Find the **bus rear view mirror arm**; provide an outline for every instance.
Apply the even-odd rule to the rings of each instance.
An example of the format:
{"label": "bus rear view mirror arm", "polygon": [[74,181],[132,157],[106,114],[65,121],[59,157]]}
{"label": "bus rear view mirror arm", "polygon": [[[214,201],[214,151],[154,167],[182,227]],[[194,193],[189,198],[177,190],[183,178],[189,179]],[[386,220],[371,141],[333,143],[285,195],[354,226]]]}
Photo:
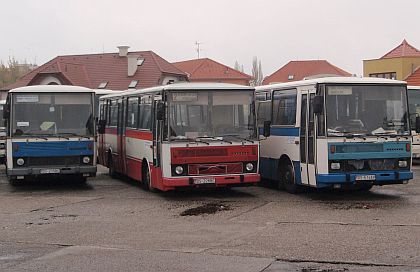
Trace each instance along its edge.
{"label": "bus rear view mirror arm", "polygon": [[313,104],[313,110],[315,114],[321,114],[323,112],[323,108],[324,104],[323,96],[320,96],[318,95],[314,97]]}

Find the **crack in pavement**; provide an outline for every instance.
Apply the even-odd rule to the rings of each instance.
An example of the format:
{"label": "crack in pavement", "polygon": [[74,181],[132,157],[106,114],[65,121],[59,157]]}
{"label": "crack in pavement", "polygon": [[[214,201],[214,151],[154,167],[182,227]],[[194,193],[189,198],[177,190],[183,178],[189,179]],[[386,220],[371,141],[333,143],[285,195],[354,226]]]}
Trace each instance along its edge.
{"label": "crack in pavement", "polygon": [[370,224],[354,223],[334,222],[318,222],[298,221],[278,221],[280,222],[275,222],[276,225],[297,224],[319,225],[332,225],[353,226],[360,226],[379,227],[420,227],[420,224]]}
{"label": "crack in pavement", "polygon": [[354,265],[370,267],[411,267],[415,268],[418,267],[417,265],[399,264],[375,263],[364,262],[350,261],[343,261],[321,260],[299,259],[294,259],[280,258],[276,257],[276,261],[279,261],[293,263],[315,263],[324,264],[345,265]]}
{"label": "crack in pavement", "polygon": [[269,202],[265,202],[259,205],[253,207],[245,211],[241,212],[240,213],[233,216],[229,218],[228,219],[228,220],[232,220],[241,216],[245,214],[253,211],[267,205],[268,204],[272,203],[272,201],[267,201]]}

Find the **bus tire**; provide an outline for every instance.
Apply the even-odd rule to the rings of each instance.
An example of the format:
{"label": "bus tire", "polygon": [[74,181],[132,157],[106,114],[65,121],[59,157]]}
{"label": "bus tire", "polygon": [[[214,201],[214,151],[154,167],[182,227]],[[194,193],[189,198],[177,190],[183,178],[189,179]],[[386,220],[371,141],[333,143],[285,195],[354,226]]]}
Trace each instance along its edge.
{"label": "bus tire", "polygon": [[281,183],[284,188],[288,193],[295,194],[299,193],[302,191],[301,186],[297,185],[295,182],[295,175],[294,170],[291,164],[289,163],[288,163],[281,168],[280,175],[280,179],[279,184]]}
{"label": "bus tire", "polygon": [[[149,169],[146,164],[146,166],[143,166],[142,175],[142,182],[144,189],[149,191],[154,192],[155,190],[152,185],[150,173]],[[148,162],[144,161],[144,165],[145,164]]]}
{"label": "bus tire", "polygon": [[108,158],[108,168],[109,176],[114,179],[115,178],[117,178],[117,174],[113,165],[114,163],[113,164],[112,154],[109,153]]}

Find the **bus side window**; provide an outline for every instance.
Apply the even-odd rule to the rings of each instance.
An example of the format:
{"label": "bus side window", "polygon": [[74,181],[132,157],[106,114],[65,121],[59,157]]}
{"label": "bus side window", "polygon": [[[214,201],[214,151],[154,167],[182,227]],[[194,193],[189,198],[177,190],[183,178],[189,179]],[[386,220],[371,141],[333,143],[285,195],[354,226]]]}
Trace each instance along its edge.
{"label": "bus side window", "polygon": [[140,114],[139,123],[139,129],[151,130],[151,103],[150,99],[146,98],[142,99],[141,100],[139,106],[139,116]]}
{"label": "bus side window", "polygon": [[138,127],[138,112],[139,106],[138,108],[139,99],[136,97],[131,97],[129,98],[128,99],[128,105],[126,123],[126,127],[131,128],[137,129]]}
{"label": "bus side window", "polygon": [[108,126],[117,126],[118,118],[118,106],[117,101],[113,100],[114,101],[110,101],[109,119]]}
{"label": "bus side window", "polygon": [[294,126],[296,122],[296,110],[297,96],[297,92],[294,88],[294,90],[279,91],[275,91],[273,97],[273,116],[272,125],[281,125]]}

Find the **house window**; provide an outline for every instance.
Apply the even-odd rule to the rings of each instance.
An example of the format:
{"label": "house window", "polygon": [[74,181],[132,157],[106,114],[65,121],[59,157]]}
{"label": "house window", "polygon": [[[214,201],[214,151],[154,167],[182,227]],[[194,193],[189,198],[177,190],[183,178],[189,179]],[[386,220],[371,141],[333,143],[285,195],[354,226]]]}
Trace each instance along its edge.
{"label": "house window", "polygon": [[383,78],[390,79],[396,79],[396,72],[388,72],[384,73],[375,73],[369,74],[369,77]]}
{"label": "house window", "polygon": [[137,84],[138,84],[138,80],[132,80],[128,87],[129,88],[136,88]]}
{"label": "house window", "polygon": [[101,82],[98,87],[98,89],[105,89],[108,83],[109,82]]}

